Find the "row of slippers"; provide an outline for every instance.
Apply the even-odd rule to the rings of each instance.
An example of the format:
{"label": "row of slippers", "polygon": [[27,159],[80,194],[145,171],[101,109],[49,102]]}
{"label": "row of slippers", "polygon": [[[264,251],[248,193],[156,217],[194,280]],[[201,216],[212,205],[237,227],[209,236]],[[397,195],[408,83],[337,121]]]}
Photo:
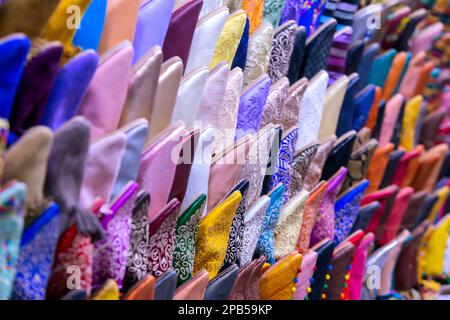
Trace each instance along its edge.
{"label": "row of slippers", "polygon": [[[307,292],[312,300],[318,296],[326,299],[357,298],[366,266],[376,265],[382,272],[382,286],[377,295],[383,297],[391,287],[393,272],[396,267],[396,288],[409,289],[416,286],[423,273],[430,275],[440,275],[448,271],[448,240],[449,216],[439,219],[439,214],[449,194],[448,186],[440,187],[449,180],[443,179],[434,195],[419,191],[413,194],[413,188],[401,188],[393,185],[361,198],[369,183],[364,180],[335,200],[347,170],[343,168],[331,179],[318,185],[309,195],[304,192],[288,201],[282,208],[271,212],[272,216],[268,217],[267,205],[257,204],[246,213],[251,216],[262,206],[261,212],[273,225],[277,218],[288,223],[279,223],[274,229],[274,247],[256,247],[263,250],[265,257],[245,263],[242,255],[234,262],[242,265],[240,271],[236,264],[228,266],[217,264],[223,271],[211,267],[216,261],[210,257],[204,259],[205,267],[216,275],[209,284],[212,291],[206,297],[226,298],[231,289],[238,284],[235,290],[250,287],[234,280],[241,275],[245,284],[252,273],[253,290],[259,282],[261,292],[257,293],[264,299],[281,299],[296,298],[304,298]],[[174,251],[167,249],[157,260],[149,259],[152,273],[157,274],[163,288],[173,295],[179,277],[175,271],[160,270],[161,258],[174,259],[174,266],[181,275],[184,269],[176,266],[176,258],[188,263],[188,252],[177,252],[178,244],[194,246],[196,275],[179,287],[178,292],[190,292],[185,298],[198,298],[190,290],[200,294],[207,287],[210,274],[196,265],[206,255],[212,255],[216,258],[220,251],[225,258],[231,246],[226,244],[219,249],[218,244],[225,242],[228,230],[224,225],[222,230],[217,220],[222,220],[225,213],[232,217],[248,183],[244,180],[235,187],[243,192],[235,192],[200,221],[199,231],[193,230],[200,217],[206,197],[202,196],[181,216],[176,215],[177,200],[172,201],[147,225],[148,194],[142,193],[138,199],[123,205],[108,225],[106,221],[111,219],[108,215],[102,217],[102,224],[106,224],[107,242],[95,242],[93,266],[86,264],[89,259],[89,238],[77,234],[75,225],[66,231],[59,241],[48,291],[66,289],[68,266],[79,266],[83,275],[83,287],[89,284],[89,266],[96,270],[96,263],[107,269],[105,277],[114,275],[117,282],[111,281],[99,292],[118,292],[120,276],[116,259],[123,254],[124,247],[115,248],[120,242],[123,246],[130,234],[112,234],[123,228],[124,221],[120,219],[121,214],[133,215],[131,227],[131,247],[136,251],[128,252],[128,261],[138,262],[137,266],[127,263],[126,278],[131,275],[131,283],[142,276],[135,267],[145,264],[146,260],[137,261],[144,240],[149,248],[166,244],[162,239],[170,234],[164,223],[170,220],[168,216],[178,217]],[[46,262],[51,264],[53,252],[48,242],[52,240],[55,246],[58,238],[57,214],[54,205],[29,226],[22,236],[20,257],[15,285],[19,287],[36,277],[36,270],[28,269],[34,262],[41,269],[45,262],[31,256],[38,252],[46,256]],[[15,184],[2,192],[4,207],[12,210],[4,213],[2,219],[9,235],[16,231],[16,247],[20,236],[20,230],[11,229],[11,222],[16,222],[20,216],[11,211],[20,205],[20,199],[10,202],[11,194],[17,194],[21,184]],[[131,286],[130,292],[157,290],[153,276],[148,276],[135,287]],[[278,260],[259,278],[263,266],[270,248]],[[271,201],[281,206],[283,186],[270,193]],[[298,220],[298,214],[302,215],[298,239],[292,243],[289,238],[296,234],[291,220]],[[311,243],[317,242],[309,251],[303,248],[304,234],[311,231]],[[374,242],[380,247],[365,264],[365,259]],[[244,223],[244,239],[250,232],[257,222]],[[255,299],[257,291],[252,290],[237,297]],[[304,255],[289,253],[291,244]],[[204,230],[211,228],[211,223],[216,229],[212,235]],[[266,224],[267,240],[270,244],[270,230]],[[137,189],[134,183],[124,194]],[[114,209],[121,200],[117,200],[109,208]],[[298,274],[296,290],[291,289]],[[45,274],[39,273],[40,281],[45,280]],[[197,250],[202,250],[202,254],[197,258]],[[431,223],[438,220],[437,224],[430,228]],[[249,249],[247,241],[243,249]],[[334,235],[332,242],[327,236]],[[279,274],[283,274],[286,278],[280,279]],[[345,287],[350,288],[346,296]],[[11,250],[15,243],[9,243]],[[310,220],[316,220],[312,226]],[[405,230],[398,235],[398,230]]]}
{"label": "row of slippers", "polygon": [[[408,186],[412,180],[412,185],[418,190],[423,190],[435,184],[436,178],[440,176],[444,161],[443,161],[448,151],[448,147],[444,144],[439,145],[426,152],[423,151],[423,147],[419,146],[410,152],[406,153],[402,151],[398,154],[392,153],[393,148],[392,144],[388,144],[387,148],[380,149],[376,159],[372,157],[372,161],[376,161],[370,177],[371,180],[377,180],[388,185],[387,187],[378,192],[372,193],[361,203],[371,202],[376,200],[384,204],[383,211],[387,216],[391,216],[390,211],[385,209],[384,201],[395,201],[400,207],[394,206],[392,217],[387,221],[379,216],[377,219],[384,220],[391,229],[389,233],[391,237],[396,234],[395,230],[399,230],[398,222],[403,213],[412,226],[429,216],[431,220],[435,220],[448,194],[448,187],[444,186],[438,190],[437,194],[427,198],[427,192],[421,191],[412,195],[412,188],[404,188],[400,194],[398,187],[389,186],[389,179],[395,178],[397,183],[402,186]],[[325,183],[320,184],[314,189],[316,182],[312,182],[310,187],[306,182],[306,188],[313,187],[312,192],[310,197],[303,193],[296,197],[293,205],[295,209],[302,208],[301,203],[307,199],[311,204],[310,210],[313,215],[319,213],[324,216],[315,222],[314,226],[318,231],[312,230],[313,235],[318,232],[320,240],[320,233],[324,233],[329,236],[336,233],[335,241],[338,242],[346,235],[359,216],[368,223],[371,215],[362,214],[355,211],[355,206],[352,204],[350,212],[345,206],[353,202],[357,207],[362,195],[369,185],[365,180],[359,183],[356,182],[355,186],[343,195],[333,208],[333,204],[340,187],[347,175],[347,169],[341,169],[334,178]],[[64,163],[78,159],[71,165],[79,166],[82,162],[77,158],[83,158],[83,154],[80,154],[76,144],[74,145],[73,141],[85,141],[86,145],[80,149],[87,150],[87,141],[89,141],[88,126],[84,119],[77,118],[64,125],[61,129],[57,131],[55,139],[53,157],[50,158],[48,167],[50,171],[52,167],[49,163],[59,163],[68,170],[62,174],[58,171],[53,177],[47,175],[48,185],[50,192],[56,199],[60,199],[59,203],[64,203],[68,202],[76,205],[76,200],[72,199],[71,191],[77,192],[78,187],[75,190],[67,189],[67,186],[74,186],[73,180],[77,180],[80,175],[79,171],[75,168],[63,165]],[[346,145],[352,146],[355,140],[356,132],[350,132],[350,134],[344,135],[338,144],[335,142],[335,138],[327,139],[320,145],[316,144],[307,147],[296,155],[293,171],[293,178],[290,185],[295,188],[299,185],[305,186],[304,180],[317,180],[323,172],[319,169],[325,165],[325,171],[333,172],[333,169],[328,169],[329,166],[340,165],[345,163],[346,159],[342,157],[341,150],[348,148]],[[34,136],[34,140],[38,136],[36,132],[49,132],[40,126],[29,131],[26,136],[8,151],[6,159],[6,174],[16,175],[18,179],[26,181],[29,185],[33,187],[33,181],[30,181],[27,175],[30,171],[38,174],[36,167],[46,167],[38,162],[38,166],[29,168],[32,163],[28,160],[33,156],[44,152],[42,143],[30,142],[27,136]],[[361,148],[357,148],[356,152],[352,152],[353,159],[347,164],[348,170],[356,175],[360,171],[354,171],[354,169],[366,168],[369,164],[367,161],[359,161],[357,155],[361,155]],[[220,181],[233,172],[230,168],[236,165],[232,161],[231,166],[225,162],[221,169],[217,164],[209,169],[215,171],[217,176],[216,180]],[[92,161],[94,165],[92,169],[87,166],[90,170],[95,170],[97,162],[103,160],[105,153],[109,155],[108,160],[110,165],[118,151],[112,148],[106,151],[102,148],[100,153],[92,153],[100,159]],[[283,240],[278,246],[275,242],[275,250],[283,250],[285,245],[284,241],[288,242],[284,237],[284,231],[286,234],[295,233],[295,230],[282,231],[278,233],[278,239]],[[108,175],[103,166],[101,170],[92,175],[95,182],[100,182],[103,187],[108,186],[99,172],[103,174]],[[266,199],[247,212],[251,215],[261,208],[260,214],[266,212],[263,203],[268,201]],[[321,199],[325,190],[330,193],[327,197],[328,205],[328,210],[317,209],[319,204],[322,208],[324,204]],[[311,219],[304,216],[305,225],[300,230],[300,234],[304,236],[308,228],[311,232],[311,226],[305,222],[311,223]],[[244,193],[248,187],[248,182],[244,180],[235,187]],[[207,199],[204,195],[202,198],[198,200],[188,212],[195,212],[195,208],[199,206]],[[270,195],[273,196],[284,197],[281,186],[272,191]],[[377,144],[372,144],[371,148],[367,143],[362,150],[373,152]],[[207,192],[213,196],[218,183],[214,183],[212,188],[208,188]],[[364,141],[363,135],[368,133],[366,129],[360,131],[358,141]],[[136,190],[136,185],[126,186],[126,190]],[[155,188],[153,194],[157,194],[162,188],[160,183],[159,188]],[[11,164],[17,166],[17,172],[10,170]],[[289,207],[286,207],[287,215],[294,216],[289,211]],[[366,230],[368,226],[361,225],[357,227]],[[412,202],[407,206],[408,214],[404,211],[409,200]],[[171,203],[168,208],[171,210],[175,203]],[[339,220],[343,217],[347,220],[342,223]],[[144,217],[149,210],[143,209]],[[328,160],[322,153],[329,154]],[[385,172],[380,180],[380,172]],[[99,192],[97,187],[92,193]],[[84,130],[84,139],[81,139],[82,133]],[[410,174],[414,169],[417,174]],[[209,165],[206,165],[204,169],[208,170]],[[239,174],[247,175],[249,173],[243,173],[239,172]],[[219,211],[219,216],[223,215],[222,211]],[[388,237],[386,232],[382,237]],[[320,147],[325,148],[325,150],[319,150]],[[164,181],[164,177],[157,181]],[[418,208],[425,208],[420,212]],[[237,166],[242,170],[242,165]],[[23,177],[18,176],[23,172]],[[231,210],[232,215],[236,210]],[[284,252],[289,252],[289,247]],[[373,220],[375,224],[376,226],[377,220]],[[305,208],[303,215],[307,212]],[[382,169],[383,166],[389,169]],[[327,188],[327,185],[334,187]],[[270,248],[263,248],[263,251]],[[296,210],[295,214],[300,213]],[[36,140],[40,142],[41,138]],[[172,187],[169,193],[172,193]],[[126,195],[127,191],[122,193]],[[385,239],[379,241],[388,241]],[[319,167],[318,171],[315,166]],[[282,256],[283,252],[278,255]],[[318,163],[310,163],[314,161]],[[253,196],[257,196],[256,192]],[[432,212],[429,208],[433,208]],[[279,210],[276,214],[280,214]],[[113,201],[117,203],[120,201]],[[405,173],[407,174],[406,180]]]}
{"label": "row of slippers", "polygon": [[[135,119],[143,117],[154,122],[150,127],[149,138],[154,137],[173,121],[182,120],[189,126],[198,121],[230,131],[228,139],[233,139],[236,116],[223,123],[215,116],[223,106],[227,111],[236,105],[228,106],[219,98],[212,102],[207,97],[224,96],[224,81],[234,81],[234,94],[238,91],[237,87],[242,80],[246,88],[268,86],[269,79],[262,79],[267,72],[272,85],[286,75],[290,85],[295,85],[297,96],[305,89],[305,78],[311,80],[321,69],[328,70],[330,85],[343,74],[358,73],[360,81],[354,90],[368,89],[367,96],[372,94],[373,88],[364,88],[369,83],[379,86],[387,81],[382,98],[386,101],[394,92],[399,92],[409,99],[422,92],[428,81],[429,74],[445,60],[445,54],[436,55],[450,38],[442,36],[428,56],[432,61],[426,60],[422,51],[431,47],[444,28],[443,24],[438,22],[418,27],[416,18],[402,30],[399,24],[402,19],[388,19],[382,40],[391,38],[390,29],[405,31],[402,43],[407,43],[416,28],[422,27],[410,40],[409,53],[403,51],[409,47],[398,45],[379,56],[380,46],[375,43],[365,46],[369,36],[359,26],[370,15],[381,11],[382,16],[395,17],[397,12],[409,7],[403,4],[375,5],[365,13],[355,14],[353,27],[340,25],[335,19],[328,19],[308,37],[308,29],[293,20],[288,20],[276,29],[267,22],[255,29],[250,36],[247,16],[243,10],[234,11],[230,16],[226,7],[213,7],[208,3],[204,6],[215,9],[197,22],[202,2],[188,2],[171,14],[170,1],[151,1],[141,6],[142,21],[156,21],[155,16],[164,16],[153,7],[168,6],[166,23],[168,31],[162,32],[164,28],[151,26],[144,28],[139,22],[134,26],[136,34],[146,34],[144,47],[138,35],[129,38],[130,43],[117,42],[99,59],[97,54],[90,50],[81,51],[71,43],[76,31],[65,33],[56,31],[66,28],[65,9],[72,1],[61,1],[48,23],[33,10],[34,20],[43,20],[40,33],[38,23],[32,31],[23,26],[12,25],[8,18],[4,20],[1,47],[6,90],[2,96],[2,110],[0,116],[11,120],[12,142],[28,128],[34,125],[43,124],[55,129],[77,113],[86,116],[95,127],[92,134],[95,139]],[[6,17],[21,9],[23,0],[9,2],[1,7]],[[356,80],[349,79],[349,83],[342,79],[336,86],[340,94]],[[34,42],[30,53],[30,42],[22,35],[10,35],[11,29],[24,32]],[[92,23],[80,30],[91,33],[93,28],[98,28],[98,19],[93,19]],[[410,69],[407,78],[415,81],[403,81],[401,87],[394,86],[405,76],[405,69]],[[224,62],[235,72],[230,75],[226,73]],[[108,29],[106,23],[105,37],[116,35]],[[193,20],[189,37],[187,24],[186,20]],[[422,8],[419,22],[427,22]],[[102,114],[103,105],[108,105],[109,114]],[[329,107],[330,113],[339,114],[339,109]],[[30,60],[28,67],[23,71],[25,59]],[[439,105],[437,101],[430,104],[430,109]],[[50,14],[54,8],[49,5],[46,12]],[[239,74],[235,67],[240,67],[244,75]],[[425,98],[432,99],[433,90]],[[393,65],[392,75],[387,74]],[[338,130],[338,136],[346,131]],[[160,40],[151,40],[149,35]],[[126,22],[133,19],[121,19]]]}

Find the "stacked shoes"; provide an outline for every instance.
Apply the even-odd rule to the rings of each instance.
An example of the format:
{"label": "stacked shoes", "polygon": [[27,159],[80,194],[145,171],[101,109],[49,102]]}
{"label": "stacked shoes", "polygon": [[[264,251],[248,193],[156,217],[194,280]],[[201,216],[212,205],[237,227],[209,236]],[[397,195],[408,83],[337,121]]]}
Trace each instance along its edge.
{"label": "stacked shoes", "polygon": [[334,300],[447,299],[450,275],[450,77],[450,8],[446,1],[406,1],[304,0],[0,0],[0,279],[0,299],[38,300],[49,299],[82,300]]}

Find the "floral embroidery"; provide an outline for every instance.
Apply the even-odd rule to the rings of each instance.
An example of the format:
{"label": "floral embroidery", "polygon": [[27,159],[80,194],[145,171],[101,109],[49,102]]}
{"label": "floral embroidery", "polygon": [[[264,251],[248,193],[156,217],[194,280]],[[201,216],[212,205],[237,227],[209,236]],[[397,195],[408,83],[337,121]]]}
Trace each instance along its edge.
{"label": "floral embroidery", "polygon": [[234,192],[233,194],[209,213],[200,223],[198,233],[196,239],[196,247],[194,267],[194,275],[203,268],[210,273],[210,279],[214,278],[218,273],[223,263],[226,254],[230,230],[233,218],[238,206],[242,199],[240,192]]}
{"label": "floral embroidery", "polygon": [[270,57],[270,53],[274,31],[274,30],[271,24],[266,22],[250,36],[248,48],[247,60],[246,67],[244,71],[244,85],[249,85],[258,78],[263,75],[267,73]]}
{"label": "floral embroidery", "polygon": [[126,290],[142,279],[147,275],[148,263],[148,251],[147,251],[149,239],[148,210],[150,199],[149,195],[146,191],[142,193],[138,194],[133,210],[133,214],[131,224],[130,249],[128,253],[126,270],[123,287]]}
{"label": "floral embroidery", "polygon": [[251,262],[254,253],[260,236],[264,218],[268,208],[270,202],[269,198],[265,197],[256,203],[254,207],[249,209],[244,219],[244,223],[243,244],[241,254],[241,265],[245,265]]}
{"label": "floral embroidery", "polygon": [[2,212],[0,215],[0,300],[6,300],[10,298],[17,263],[19,259],[20,240],[24,223],[22,217],[14,212],[9,213]]}
{"label": "floral embroidery", "polygon": [[359,212],[360,204],[365,192],[369,185],[367,180],[366,180],[356,185],[345,194],[338,199],[335,204],[335,229],[334,240],[336,246],[341,242],[350,234]]}
{"label": "floral embroidery", "polygon": [[313,200],[308,199],[303,216],[300,235],[299,236],[297,247],[298,251],[303,254],[309,249],[310,245],[310,239],[312,230],[316,222],[319,210],[327,189],[325,186],[320,193],[316,194]]}
{"label": "floral embroidery", "polygon": [[[290,186],[292,168],[291,168],[295,146],[298,136],[298,129],[296,128],[292,130],[282,139],[279,151],[278,159],[275,171],[276,172],[272,177],[271,183],[269,189],[273,189],[277,185],[282,182],[285,186]],[[289,198],[289,188],[287,187],[285,190],[284,195],[283,204],[286,203]]]}
{"label": "floral embroidery", "polygon": [[292,21],[280,27],[276,30],[272,42],[272,48],[270,58],[268,73],[273,82],[277,81],[288,74],[291,55],[293,51],[296,33],[296,24]]}
{"label": "floral embroidery", "polygon": [[90,238],[79,233],[76,225],[72,225],[61,237],[57,249],[50,279],[47,290],[47,298],[54,299],[59,299],[68,293],[69,289],[67,285],[70,274],[68,271],[71,266],[78,266],[80,273],[80,287],[85,290],[89,297],[91,291],[92,277],[93,249],[93,245]]}
{"label": "floral embroidery", "polygon": [[216,127],[215,137],[214,150],[219,151],[223,150],[226,146],[234,141],[238,113],[239,101],[243,83],[243,71],[239,68],[234,68],[231,72],[229,76],[225,91],[223,106],[219,111],[218,123],[216,123],[221,125]]}
{"label": "floral embroidery", "polygon": [[247,91],[243,93],[240,99],[236,132],[236,138],[237,140],[246,135],[258,132],[262,118],[262,114],[266,103],[271,83],[269,76],[263,76],[254,82],[255,83],[247,89]]}
{"label": "floral embroidery", "polygon": [[148,272],[157,277],[161,276],[165,272],[171,268],[173,264],[173,252],[175,237],[175,231],[177,214],[172,214],[164,220],[155,234],[151,235],[149,242],[148,251],[149,261],[148,268]]}
{"label": "floral embroidery", "polygon": [[103,222],[106,236],[104,240],[99,241],[94,244],[93,282],[93,287],[97,288],[103,285],[109,279],[114,279],[121,289],[126,269],[128,254],[130,247],[131,217],[136,195],[135,191],[116,212],[112,218],[107,223]]}
{"label": "floral embroidery", "polygon": [[258,240],[256,250],[256,255],[262,255],[266,257],[266,261],[271,264],[275,263],[274,246],[274,230],[276,225],[277,225],[280,214],[280,210],[282,205],[285,188],[282,184],[270,195],[271,200],[263,220],[263,225],[261,230],[261,234]]}
{"label": "floral embroidery", "polygon": [[212,69],[218,64],[223,61],[227,62],[231,66],[233,61],[240,42],[241,38],[243,34],[247,18],[245,12],[241,12],[237,14],[232,14],[226,22],[221,34],[217,42],[211,64],[209,69]]}
{"label": "floral embroidery", "polygon": [[[198,223],[202,215],[202,213],[206,204],[206,196],[200,206],[194,203],[198,207],[189,219],[185,224],[177,225],[175,232],[175,246],[173,256],[173,265],[174,269],[178,274],[178,285],[185,283],[188,280],[192,278],[195,254],[195,241],[198,230]],[[190,211],[190,208],[186,209]]]}
{"label": "floral embroidery", "polygon": [[[44,300],[48,281],[51,273],[52,264],[59,233],[60,218],[59,217],[59,207],[54,203],[43,213],[23,233],[19,260],[17,264],[17,271],[15,277],[12,298],[18,300]],[[42,221],[44,226],[39,226]]]}
{"label": "floral embroidery", "polygon": [[275,228],[274,235],[275,239],[274,244],[275,258],[279,259],[286,256],[294,251],[296,247],[300,232],[301,225],[306,202],[309,192],[303,191],[299,194],[295,200],[294,198],[290,201],[295,201],[295,207],[293,207],[294,203],[289,203],[282,208],[280,216],[280,219]]}
{"label": "floral embroidery", "polygon": [[334,239],[334,229],[335,231],[334,220],[335,212],[334,205],[336,197],[340,190],[346,174],[347,170],[343,168],[332,178],[328,182],[328,188],[319,209],[318,216],[315,224],[312,231],[311,236],[311,246],[326,238]]}
{"label": "floral embroidery", "polygon": [[374,139],[372,142],[367,144],[354,152],[351,155],[347,166],[348,170],[348,174],[345,182],[343,188],[345,190],[356,184],[361,181],[366,177],[371,160],[376,148],[378,144]]}
{"label": "floral embroidery", "polygon": [[282,111],[282,121],[281,123],[283,131],[287,131],[290,128],[294,126],[298,126],[299,121],[299,117],[301,102],[303,95],[306,90],[308,85],[308,81],[304,78],[302,78],[291,86],[289,89],[287,98],[285,102],[284,107]]}
{"label": "floral embroidery", "polygon": [[[12,291],[14,278],[16,271],[16,266],[19,259],[21,239],[24,226],[24,221],[23,217],[24,209],[24,203],[26,195],[26,188],[25,184],[18,182],[14,182],[8,187],[0,191],[0,300],[6,300],[10,298]],[[8,122],[3,122],[0,118],[0,154],[3,152],[1,144],[7,140],[2,141],[3,138],[7,139]],[[2,169],[0,163],[0,176]]]}
{"label": "floral embroidery", "polygon": [[275,130],[272,128],[266,130],[262,129],[263,133],[259,133],[256,142],[252,144],[248,158],[242,168],[238,178],[238,181],[246,179],[249,183],[249,188],[247,196],[243,198],[244,207],[247,208],[251,207],[260,196],[269,158],[275,135]]}
{"label": "floral embroidery", "polygon": [[316,141],[319,132],[322,116],[325,96],[327,91],[328,73],[322,70],[310,83],[303,96],[299,113],[298,127],[300,133],[296,148],[299,149],[310,143]]}
{"label": "floral embroidery", "polygon": [[271,86],[264,111],[262,122],[262,126],[272,123],[280,126],[283,122],[283,111],[287,97],[289,88],[289,80],[285,77],[281,78],[281,79]]}
{"label": "floral embroidery", "polygon": [[303,0],[286,0],[286,1],[282,14],[280,22],[280,24],[282,24],[290,20],[294,20],[297,23],[299,20],[302,6]]}
{"label": "floral embroidery", "polygon": [[223,270],[235,263],[238,267],[242,266],[240,254],[242,250],[243,245],[244,223],[244,215],[247,209],[245,200],[248,196],[248,186],[239,190],[241,192],[243,200],[239,205],[234,216],[230,230],[229,237],[228,246],[225,258],[221,270]]}
{"label": "floral embroidery", "polygon": [[299,192],[303,189],[304,180],[306,176],[311,163],[315,156],[319,147],[319,144],[311,144],[313,145],[306,146],[295,155],[292,164],[292,171],[290,187],[289,193],[291,197]]}

